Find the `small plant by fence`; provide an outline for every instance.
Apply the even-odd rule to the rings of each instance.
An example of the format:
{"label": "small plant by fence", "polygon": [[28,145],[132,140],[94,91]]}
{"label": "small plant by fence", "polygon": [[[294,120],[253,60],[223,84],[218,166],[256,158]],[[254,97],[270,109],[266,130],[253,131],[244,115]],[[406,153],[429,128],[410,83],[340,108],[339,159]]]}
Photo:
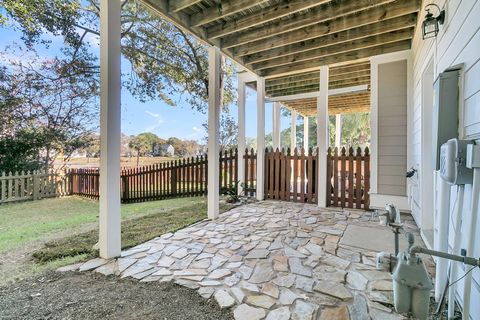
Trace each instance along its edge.
{"label": "small plant by fence", "polygon": [[341,207],[369,209],[370,172],[370,158],[368,146],[366,147],[362,155],[362,149],[358,147],[355,153],[353,148],[350,148],[347,156],[345,147],[341,149],[340,154],[338,148],[332,149],[328,148],[327,161],[327,188],[330,192],[327,191],[327,205]]}
{"label": "small plant by fence", "polygon": [[4,203],[11,202],[29,200],[35,200],[44,198],[55,197],[70,195],[70,185],[68,177],[62,172],[48,172],[35,171],[31,172],[2,173],[0,177],[0,203]]}

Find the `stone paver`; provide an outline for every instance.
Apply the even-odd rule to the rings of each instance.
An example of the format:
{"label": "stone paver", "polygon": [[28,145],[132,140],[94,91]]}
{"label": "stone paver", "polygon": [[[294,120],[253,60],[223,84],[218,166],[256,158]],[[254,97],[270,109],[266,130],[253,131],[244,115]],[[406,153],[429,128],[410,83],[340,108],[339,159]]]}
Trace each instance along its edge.
{"label": "stone paver", "polygon": [[[390,273],[375,270],[375,251],[357,249],[342,244],[341,240],[348,225],[377,228],[383,228],[369,212],[335,208],[323,209],[311,204],[265,201],[241,206],[231,210],[214,221],[204,221],[173,233],[166,234],[122,252],[121,258],[114,260],[95,259],[60,270],[91,270],[108,275],[113,274],[145,281],[173,282],[198,291],[202,297],[215,299],[222,308],[232,308],[236,320],[265,319],[269,320],[298,319],[402,319],[393,310],[385,306],[392,303],[392,288]],[[404,216],[404,224],[408,231],[419,234],[411,216]]]}

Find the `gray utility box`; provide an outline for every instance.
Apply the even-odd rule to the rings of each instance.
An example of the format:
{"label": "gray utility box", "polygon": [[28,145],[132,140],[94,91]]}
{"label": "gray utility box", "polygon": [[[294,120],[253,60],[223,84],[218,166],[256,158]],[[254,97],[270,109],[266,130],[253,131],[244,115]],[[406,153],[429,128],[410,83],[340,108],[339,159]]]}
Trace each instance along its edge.
{"label": "gray utility box", "polygon": [[434,170],[440,170],[440,149],[442,145],[450,139],[458,137],[458,131],[459,121],[458,117],[459,81],[459,70],[454,70],[441,73],[434,84],[433,115],[432,127],[433,133],[432,137],[433,141],[433,166]]}

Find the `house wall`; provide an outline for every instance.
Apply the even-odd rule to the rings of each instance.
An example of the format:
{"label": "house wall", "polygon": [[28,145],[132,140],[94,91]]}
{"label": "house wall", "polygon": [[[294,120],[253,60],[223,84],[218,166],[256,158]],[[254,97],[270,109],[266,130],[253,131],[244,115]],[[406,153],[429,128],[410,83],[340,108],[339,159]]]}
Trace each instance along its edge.
{"label": "house wall", "polygon": [[407,60],[402,60],[378,65],[378,132],[377,136],[378,142],[378,151],[377,156],[378,162],[377,191],[379,194],[400,196],[406,196],[406,184],[405,173],[407,170]]}
{"label": "house wall", "polygon": [[[439,74],[449,68],[463,64],[461,76],[459,83],[460,90],[459,105],[459,137],[463,139],[471,139],[480,144],[480,4],[479,0],[461,0],[441,1],[432,1],[446,10],[446,21],[436,38],[423,40],[421,33],[421,23],[423,19],[424,12],[422,12],[416,30],[411,52],[412,58],[412,105],[409,120],[411,134],[408,144],[408,165],[417,168],[419,174],[410,180],[408,187],[410,191],[410,203],[412,214],[420,227],[426,230],[432,227],[427,225],[433,216],[433,224],[438,230],[445,226],[448,231],[448,247],[452,249],[454,234],[461,234],[461,247],[466,248],[468,237],[476,237],[476,243],[480,243],[480,222],[474,235],[469,234],[470,208],[470,203],[472,196],[471,185],[465,185],[465,197],[463,203],[462,219],[463,223],[459,225],[454,224],[454,204],[462,200],[457,198],[457,187],[452,187],[450,191],[450,209],[446,211],[449,216],[444,219],[443,225],[438,225],[440,220],[431,209],[425,198],[425,193],[429,191],[433,193],[439,182],[430,186],[428,181],[422,181],[423,171],[426,166],[422,159],[428,146],[427,131],[432,129],[427,127],[425,119],[430,116],[428,102],[424,95],[431,88],[425,87],[431,85],[425,79],[433,64],[433,79],[437,78]],[[473,271],[472,290],[470,308],[470,319],[480,319],[480,272],[478,268]],[[463,307],[463,280],[457,288],[457,299]],[[468,253],[469,256],[480,257],[480,245],[476,245],[475,252]],[[458,272],[460,276],[464,274],[465,267]],[[429,242],[428,235],[424,232],[423,237]],[[434,200],[437,205],[441,199]]]}

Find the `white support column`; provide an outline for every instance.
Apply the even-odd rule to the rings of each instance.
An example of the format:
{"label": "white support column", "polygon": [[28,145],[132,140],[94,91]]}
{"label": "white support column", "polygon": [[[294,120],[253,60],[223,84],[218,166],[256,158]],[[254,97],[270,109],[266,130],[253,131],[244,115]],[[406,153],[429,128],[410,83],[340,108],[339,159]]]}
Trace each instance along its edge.
{"label": "white support column", "polygon": [[246,140],[245,117],[245,97],[246,89],[244,80],[238,77],[238,135],[237,139],[238,143],[238,178],[239,182],[238,187],[238,193],[239,195],[243,193],[242,183],[244,183],[245,166],[245,162],[243,160],[243,156],[245,152],[246,146]]}
{"label": "white support column", "polygon": [[101,257],[107,259],[119,256],[121,252],[120,172],[121,118],[121,43],[120,39],[121,33],[120,15],[121,11],[121,1],[100,1],[100,8],[100,108],[100,142],[101,146],[100,167],[99,232],[99,248]]}
{"label": "white support column", "polygon": [[342,129],[342,115],[340,114],[336,114],[336,120],[335,131],[336,129],[335,138],[335,147],[339,148],[341,147]]}
{"label": "white support column", "polygon": [[257,169],[256,194],[257,200],[264,200],[264,165],[265,143],[265,79],[260,76],[257,80]]}
{"label": "white support column", "polygon": [[291,113],[291,139],[290,148],[292,153],[293,153],[297,145],[296,137],[297,119],[297,112],[294,110],[292,110]]}
{"label": "white support column", "polygon": [[218,218],[219,214],[219,151],[220,153],[219,138],[220,100],[220,72],[221,58],[219,49],[213,46],[208,49],[209,73],[208,121],[208,197],[207,201],[208,207],[208,218],[212,220]]}
{"label": "white support column", "polygon": [[276,151],[277,147],[279,150],[281,145],[280,140],[280,135],[281,127],[280,129],[281,124],[280,120],[281,114],[280,112],[281,106],[280,102],[275,102],[274,101],[272,110],[273,116],[272,114],[273,120],[273,128],[272,133],[273,147]]}
{"label": "white support column", "polygon": [[306,153],[308,152],[309,142],[309,119],[308,117],[304,117],[304,132],[303,147]]}
{"label": "white support column", "polygon": [[328,94],[329,72],[328,66],[322,66],[320,69],[320,86],[319,95],[317,99],[317,143],[319,155],[318,168],[318,179],[317,183],[318,205],[320,207],[326,207],[326,196],[327,190],[326,186],[327,178],[327,164],[325,158],[328,146]]}

